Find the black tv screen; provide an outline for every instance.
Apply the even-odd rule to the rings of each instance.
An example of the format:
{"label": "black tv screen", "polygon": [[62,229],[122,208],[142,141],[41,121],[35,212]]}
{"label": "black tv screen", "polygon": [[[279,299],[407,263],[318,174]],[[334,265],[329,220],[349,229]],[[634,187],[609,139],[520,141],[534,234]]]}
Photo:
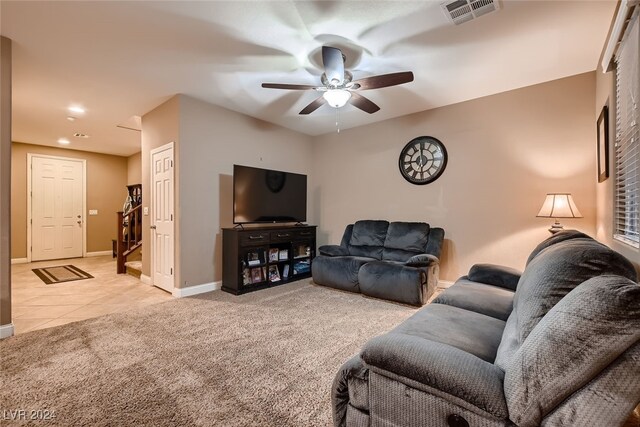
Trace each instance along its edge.
{"label": "black tv screen", "polygon": [[306,221],[307,175],[238,165],[234,165],[233,180],[233,194],[234,216],[233,222],[237,224],[250,223],[261,223],[302,222]]}

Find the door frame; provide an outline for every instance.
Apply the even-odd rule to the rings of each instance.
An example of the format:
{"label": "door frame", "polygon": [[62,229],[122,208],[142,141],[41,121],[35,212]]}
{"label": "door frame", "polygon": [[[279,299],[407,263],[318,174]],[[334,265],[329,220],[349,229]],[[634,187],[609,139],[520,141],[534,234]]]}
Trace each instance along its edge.
{"label": "door frame", "polygon": [[[154,202],[153,197],[154,193],[153,184],[153,163],[154,155],[163,151],[170,149],[172,150],[172,163],[173,161],[172,172],[173,202],[172,210],[174,219],[172,222],[173,233],[172,234],[172,264],[173,262],[172,288],[171,293],[176,289],[176,270],[175,266],[176,256],[176,225],[177,221],[176,202],[176,186],[175,173],[176,168],[174,141],[150,150],[149,159],[150,170],[149,179],[150,189],[149,194],[150,204],[149,202],[150,211],[149,226],[154,226],[153,220],[154,216]],[[150,236],[150,268],[151,284],[164,290],[164,288],[155,285],[154,280],[155,239]],[[150,228],[149,233],[154,233],[153,229]]]}
{"label": "door frame", "polygon": [[87,202],[86,192],[87,188],[86,183],[86,159],[72,158],[34,153],[27,153],[27,257],[27,262],[31,262],[32,258],[32,173],[32,161],[34,157],[45,158],[59,160],[76,161],[82,163],[82,194],[83,224],[82,253],[82,257],[86,257],[87,251],[87,217],[86,200]]}

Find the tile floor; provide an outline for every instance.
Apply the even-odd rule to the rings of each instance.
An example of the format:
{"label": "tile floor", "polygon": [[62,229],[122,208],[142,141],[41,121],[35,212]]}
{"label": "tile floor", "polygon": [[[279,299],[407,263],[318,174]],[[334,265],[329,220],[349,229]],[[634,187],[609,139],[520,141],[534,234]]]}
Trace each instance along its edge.
{"label": "tile floor", "polygon": [[[12,320],[16,334],[51,327],[115,312],[133,309],[147,305],[170,300],[174,297],[170,294],[158,288],[143,283],[135,277],[125,274],[117,275],[115,260],[109,256],[47,261],[12,265]],[[48,267],[69,264],[73,265],[92,275],[94,279],[88,279],[47,285],[30,270],[39,267]]]}

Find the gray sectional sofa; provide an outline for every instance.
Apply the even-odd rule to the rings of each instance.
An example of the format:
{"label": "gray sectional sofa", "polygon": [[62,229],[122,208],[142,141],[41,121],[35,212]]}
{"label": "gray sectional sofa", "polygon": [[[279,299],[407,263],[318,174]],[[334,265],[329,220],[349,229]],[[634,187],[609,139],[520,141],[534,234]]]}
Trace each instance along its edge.
{"label": "gray sectional sofa", "polygon": [[640,288],[633,265],[621,255],[578,231],[563,231],[542,242],[532,253],[523,272],[492,265],[477,265],[431,303],[391,331],[366,343],[360,353],[344,364],[334,380],[332,391],[334,426],[460,426],[620,426],[640,400]]}
{"label": "gray sectional sofa", "polygon": [[423,305],[432,294],[438,284],[439,260],[444,237],[444,230],[422,222],[390,222],[382,220],[363,220],[347,226],[340,245],[324,245],[319,248],[320,255],[315,258],[312,264],[312,274],[314,282],[318,284],[352,292],[360,292],[366,295],[418,306]]}

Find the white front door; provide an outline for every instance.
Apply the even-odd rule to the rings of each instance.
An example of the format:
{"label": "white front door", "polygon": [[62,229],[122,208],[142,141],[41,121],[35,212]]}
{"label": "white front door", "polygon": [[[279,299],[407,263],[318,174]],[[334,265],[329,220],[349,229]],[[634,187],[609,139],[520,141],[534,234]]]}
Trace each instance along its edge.
{"label": "white front door", "polygon": [[166,290],[172,293],[174,286],[174,184],[173,161],[173,144],[171,143],[151,151],[151,201],[152,205],[151,234],[152,246],[151,250],[152,256],[152,283],[156,286]]}
{"label": "white front door", "polygon": [[83,257],[83,242],[84,162],[79,160],[34,156],[31,159],[31,261],[78,257]]}

